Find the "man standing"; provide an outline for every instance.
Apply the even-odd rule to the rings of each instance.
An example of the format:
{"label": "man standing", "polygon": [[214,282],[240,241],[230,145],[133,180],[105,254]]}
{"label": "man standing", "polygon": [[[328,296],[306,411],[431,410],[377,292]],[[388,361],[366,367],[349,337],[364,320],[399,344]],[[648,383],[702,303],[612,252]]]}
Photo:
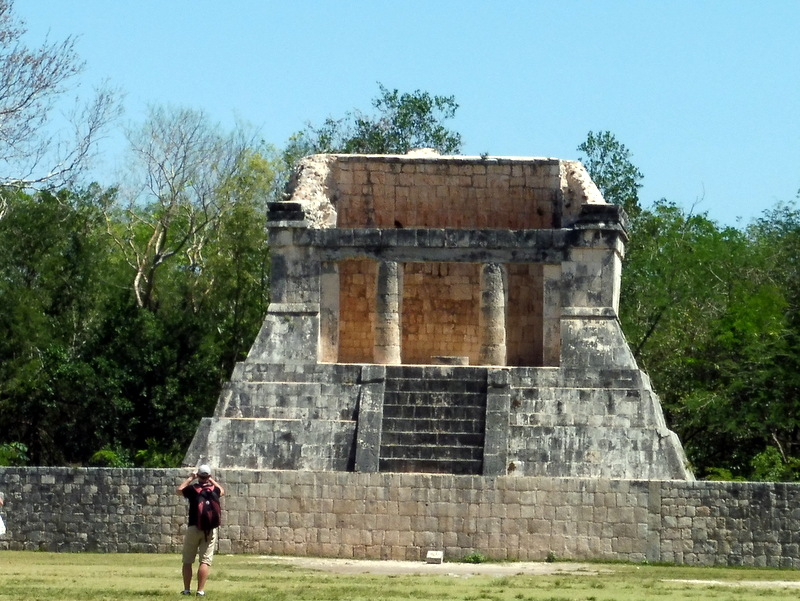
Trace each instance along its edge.
{"label": "man standing", "polygon": [[197,596],[205,596],[204,588],[209,574],[217,539],[217,527],[205,532],[201,526],[199,509],[201,500],[219,503],[219,498],[225,494],[223,489],[211,476],[211,471],[209,465],[202,465],[177,487],[177,493],[189,500],[188,527],[184,540],[182,559],[183,563],[182,570],[184,585],[183,595],[191,595],[190,587],[193,575],[193,563],[199,554],[199,564],[197,578]]}
{"label": "man standing", "polygon": [[[4,535],[6,532],[6,528],[1,515],[0,517],[0,536]],[[4,504],[4,493],[0,492],[0,506],[1,508]]]}

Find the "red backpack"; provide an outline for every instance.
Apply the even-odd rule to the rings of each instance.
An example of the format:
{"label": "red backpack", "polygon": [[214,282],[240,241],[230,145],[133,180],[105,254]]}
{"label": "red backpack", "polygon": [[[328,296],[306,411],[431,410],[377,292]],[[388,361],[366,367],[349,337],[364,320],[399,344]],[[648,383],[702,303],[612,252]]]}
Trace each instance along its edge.
{"label": "red backpack", "polygon": [[211,483],[204,484],[196,484],[192,486],[197,494],[197,528],[201,530],[205,533],[207,539],[212,530],[220,525],[221,521],[221,509],[219,499],[219,495],[215,492],[214,487]]}

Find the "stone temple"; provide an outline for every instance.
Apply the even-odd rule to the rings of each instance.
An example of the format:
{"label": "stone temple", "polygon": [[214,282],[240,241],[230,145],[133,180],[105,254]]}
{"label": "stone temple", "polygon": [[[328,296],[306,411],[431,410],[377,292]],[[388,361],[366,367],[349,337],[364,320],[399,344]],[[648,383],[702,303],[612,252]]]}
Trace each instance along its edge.
{"label": "stone temple", "polygon": [[223,389],[213,416],[202,420],[184,460],[188,466],[206,462],[220,468],[376,472],[407,472],[661,480],[693,480],[679,439],[666,426],[660,403],[646,374],[639,369],[620,328],[618,313],[621,269],[627,237],[625,212],[605,201],[580,162],[548,158],[440,156],[427,149],[403,155],[314,155],[301,161],[286,201],[270,203],[268,221],[271,252],[271,303],[256,342]]}

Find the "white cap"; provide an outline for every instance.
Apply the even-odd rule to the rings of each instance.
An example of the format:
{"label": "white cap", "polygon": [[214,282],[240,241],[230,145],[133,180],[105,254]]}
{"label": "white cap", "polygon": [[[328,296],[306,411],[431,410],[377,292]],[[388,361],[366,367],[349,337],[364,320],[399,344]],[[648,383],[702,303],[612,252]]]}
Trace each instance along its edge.
{"label": "white cap", "polygon": [[210,466],[206,464],[203,464],[198,467],[197,472],[199,476],[209,475],[211,474],[211,470]]}

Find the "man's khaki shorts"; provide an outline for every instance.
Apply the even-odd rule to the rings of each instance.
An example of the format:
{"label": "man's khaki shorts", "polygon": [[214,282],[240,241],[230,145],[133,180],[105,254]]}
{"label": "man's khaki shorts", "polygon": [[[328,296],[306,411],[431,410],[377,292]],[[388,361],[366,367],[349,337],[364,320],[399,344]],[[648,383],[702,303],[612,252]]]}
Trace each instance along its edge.
{"label": "man's khaki shorts", "polygon": [[210,565],[212,563],[217,541],[217,529],[216,528],[210,532],[207,539],[205,533],[194,526],[189,526],[185,535],[182,556],[183,564],[192,564],[199,553],[201,565],[203,563]]}

